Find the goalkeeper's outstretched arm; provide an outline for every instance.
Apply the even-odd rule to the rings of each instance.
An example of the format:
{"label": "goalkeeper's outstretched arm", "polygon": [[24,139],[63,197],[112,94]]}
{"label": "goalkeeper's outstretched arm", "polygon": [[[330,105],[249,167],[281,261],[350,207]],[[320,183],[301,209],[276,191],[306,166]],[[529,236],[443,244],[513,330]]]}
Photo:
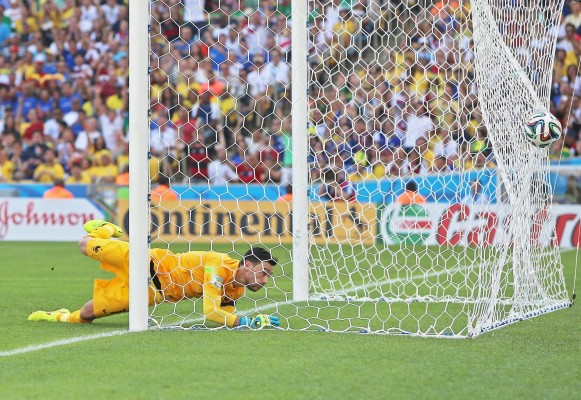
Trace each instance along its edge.
{"label": "goalkeeper's outstretched arm", "polygon": [[[280,326],[279,318],[275,316],[266,316],[260,314],[253,318],[235,315],[234,303],[222,304],[222,298],[223,282],[227,282],[226,278],[219,268],[216,269],[208,268],[205,275],[203,308],[206,320],[229,327],[247,326],[255,328],[270,325]],[[244,256],[234,274],[232,285],[235,288],[241,288],[248,289],[255,292],[263,288],[268,282],[273,273],[273,269],[277,262],[268,251],[262,248],[256,247],[250,249]]]}
{"label": "goalkeeper's outstretched arm", "polygon": [[235,312],[236,310],[234,304],[222,305],[220,303],[220,299],[212,299],[205,296],[204,299],[204,314],[207,320],[220,325],[224,325],[230,328],[237,327],[242,327],[246,326],[252,328],[261,328],[267,326],[280,326],[279,318],[275,316],[259,314],[253,317],[236,316]]}
{"label": "goalkeeper's outstretched arm", "polygon": [[236,308],[232,305],[221,305],[221,297],[219,293],[218,296],[214,296],[205,290],[203,302],[203,310],[206,320],[220,325],[224,325],[231,328],[237,326],[238,318],[234,313]]}

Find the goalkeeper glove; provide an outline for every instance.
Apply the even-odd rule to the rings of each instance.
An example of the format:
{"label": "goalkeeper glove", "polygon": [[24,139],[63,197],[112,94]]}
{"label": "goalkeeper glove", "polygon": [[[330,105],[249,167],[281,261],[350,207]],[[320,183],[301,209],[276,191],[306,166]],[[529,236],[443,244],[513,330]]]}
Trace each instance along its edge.
{"label": "goalkeeper glove", "polygon": [[280,326],[280,319],[276,316],[272,316],[268,315],[258,314],[255,318],[247,317],[240,317],[239,324],[240,327],[247,326],[253,329],[260,329],[267,326]]}

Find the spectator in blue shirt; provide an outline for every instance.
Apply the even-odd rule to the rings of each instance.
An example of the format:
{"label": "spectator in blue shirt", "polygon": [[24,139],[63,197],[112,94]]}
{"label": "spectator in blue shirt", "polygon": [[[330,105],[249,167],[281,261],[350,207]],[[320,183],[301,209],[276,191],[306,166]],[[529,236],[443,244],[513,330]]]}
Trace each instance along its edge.
{"label": "spectator in blue shirt", "polygon": [[0,45],[3,45],[6,40],[7,39],[11,36],[12,32],[10,25],[4,20],[4,7],[0,5]]}
{"label": "spectator in blue shirt", "polygon": [[49,91],[46,89],[41,89],[39,99],[37,105],[37,109],[40,113],[42,118],[44,119],[51,115],[52,111],[54,108],[54,98],[51,97]]}
{"label": "spectator in blue shirt", "polygon": [[65,82],[62,86],[61,92],[61,96],[58,102],[59,107],[65,114],[71,111],[72,107],[73,99],[78,98],[82,103],[82,96],[78,93],[73,93],[72,87],[69,82]]}
{"label": "spectator in blue shirt", "polygon": [[34,94],[34,89],[31,82],[24,82],[22,93],[17,93],[17,101],[20,107],[21,107],[20,111],[20,115],[26,119],[26,117],[31,109],[36,109],[38,101]]}
{"label": "spectator in blue shirt", "polygon": [[[225,45],[226,35],[220,35],[219,39],[213,43],[209,48],[209,56],[212,61],[212,66],[213,70],[218,71],[220,64],[224,62],[228,59],[228,50]],[[209,38],[212,36],[209,34],[205,35]]]}

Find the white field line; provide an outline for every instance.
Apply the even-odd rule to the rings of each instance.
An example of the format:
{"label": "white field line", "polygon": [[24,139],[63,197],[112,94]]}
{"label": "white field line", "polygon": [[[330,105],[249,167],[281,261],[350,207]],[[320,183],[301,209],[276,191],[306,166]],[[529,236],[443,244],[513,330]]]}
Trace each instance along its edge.
{"label": "white field line", "polygon": [[479,268],[483,265],[481,263],[474,265],[466,265],[452,268],[448,269],[444,269],[428,273],[424,273],[403,277],[392,279],[385,279],[380,281],[368,283],[364,285],[355,286],[345,289],[337,291],[333,291],[334,294],[340,295],[344,295],[361,290],[368,289],[368,288],[381,286],[387,284],[392,284],[415,280],[417,279],[433,277],[443,275],[449,273],[453,273],[466,270]]}
{"label": "white field line", "polygon": [[[91,340],[123,335],[131,332],[127,330],[118,330],[91,335],[81,336],[49,342],[43,344],[28,346],[11,350],[0,352],[0,357],[7,357],[41,350]],[[420,274],[405,278],[405,280],[436,276],[445,273],[451,273],[470,268],[470,266],[464,266],[440,271],[429,274]],[[391,280],[386,280],[383,282],[375,282],[352,288],[347,291],[343,291],[345,294],[356,290],[360,290],[389,283],[397,283],[403,281],[404,277]],[[287,301],[275,303],[240,311],[243,313],[254,311],[262,311],[284,305],[293,303],[292,299]],[[201,322],[203,318],[199,317],[183,322],[190,323]],[[563,253],[574,251],[578,251],[578,249],[565,249],[560,251]]]}
{"label": "white field line", "polygon": [[[36,351],[85,341],[123,335],[133,332],[126,330],[118,330],[98,334],[81,336],[49,342],[37,345],[28,346],[0,352],[0,357],[7,357]],[[283,302],[279,302],[250,309],[244,310],[240,310],[241,313],[245,313],[255,311],[261,311],[292,303],[290,300]],[[199,317],[184,321],[184,323],[191,323],[202,322],[203,318]]]}
{"label": "white field line", "polygon": [[43,344],[28,346],[11,350],[5,351],[0,352],[0,357],[6,357],[21,354],[32,352],[49,348],[65,345],[71,344],[79,342],[102,338],[122,335],[127,333],[130,331],[122,330],[112,331],[99,334],[89,335],[76,337],[49,342]]}

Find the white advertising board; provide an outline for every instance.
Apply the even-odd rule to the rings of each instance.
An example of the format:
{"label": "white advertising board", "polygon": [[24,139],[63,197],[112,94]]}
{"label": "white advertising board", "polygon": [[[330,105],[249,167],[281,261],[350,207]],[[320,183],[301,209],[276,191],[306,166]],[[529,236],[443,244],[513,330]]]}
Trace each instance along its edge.
{"label": "white advertising board", "polygon": [[86,199],[48,199],[26,198],[0,198],[0,240],[7,241],[78,241],[85,233],[83,226],[86,221],[93,219],[103,219],[105,215],[92,203]]}

